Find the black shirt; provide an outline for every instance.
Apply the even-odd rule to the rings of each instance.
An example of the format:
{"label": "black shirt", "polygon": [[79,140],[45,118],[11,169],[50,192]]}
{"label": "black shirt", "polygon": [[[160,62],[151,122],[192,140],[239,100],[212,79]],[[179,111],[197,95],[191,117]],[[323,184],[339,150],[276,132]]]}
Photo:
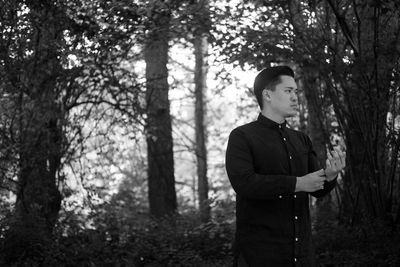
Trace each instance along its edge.
{"label": "black shirt", "polygon": [[[257,121],[238,127],[231,132],[226,153],[226,169],[233,188],[237,194],[236,199],[236,216],[237,220],[236,239],[237,248],[250,266],[313,266],[314,259],[311,238],[311,226],[309,210],[309,194],[304,192],[295,192],[296,178],[319,169],[315,152],[312,147],[311,141],[307,135],[287,127],[286,122],[279,124],[267,118],[260,114]],[[311,193],[314,197],[322,197],[335,187],[336,180],[324,183],[324,189]]]}

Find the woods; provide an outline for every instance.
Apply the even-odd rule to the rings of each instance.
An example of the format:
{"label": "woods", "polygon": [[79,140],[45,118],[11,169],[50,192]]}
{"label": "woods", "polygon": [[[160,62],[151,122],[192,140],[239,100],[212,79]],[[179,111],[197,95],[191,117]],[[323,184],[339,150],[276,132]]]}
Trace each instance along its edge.
{"label": "woods", "polygon": [[357,266],[362,265],[399,266],[400,189],[399,147],[400,2],[393,0],[323,0],[319,1],[283,0],[220,1],[202,0],[100,1],[76,0],[0,0],[0,250],[0,266],[232,266],[235,196],[225,172],[224,159],[228,133],[238,125],[254,120],[259,112],[252,88],[255,75],[264,67],[285,64],[295,69],[301,107],[299,116],[288,122],[292,127],[306,132],[311,138],[323,167],[327,150],[339,145],[347,151],[347,169],[340,175],[338,187],[327,197],[311,205],[318,266]]}

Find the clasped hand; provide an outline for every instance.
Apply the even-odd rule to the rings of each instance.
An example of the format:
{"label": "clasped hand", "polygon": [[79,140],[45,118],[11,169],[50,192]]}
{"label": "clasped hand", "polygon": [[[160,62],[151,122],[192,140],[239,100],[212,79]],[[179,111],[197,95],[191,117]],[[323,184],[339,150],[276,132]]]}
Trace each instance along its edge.
{"label": "clasped hand", "polygon": [[341,151],[336,147],[332,152],[328,152],[326,163],[326,168],[313,172],[301,177],[297,177],[296,184],[295,192],[303,191],[304,192],[312,192],[323,189],[325,181],[331,181],[336,178],[339,172],[345,167],[346,153]]}
{"label": "clasped hand", "polygon": [[326,166],[325,170],[324,170],[326,178],[327,181],[331,181],[337,177],[338,173],[344,169],[346,164],[346,152],[342,152],[339,148],[334,148],[331,152],[327,151],[327,155]]}

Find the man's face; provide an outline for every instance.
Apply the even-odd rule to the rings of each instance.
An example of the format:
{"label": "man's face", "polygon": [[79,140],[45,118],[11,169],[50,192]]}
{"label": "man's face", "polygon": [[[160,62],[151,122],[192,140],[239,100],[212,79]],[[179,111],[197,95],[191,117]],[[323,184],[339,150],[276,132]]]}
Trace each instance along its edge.
{"label": "man's face", "polygon": [[274,91],[268,90],[269,98],[267,98],[267,103],[271,112],[280,117],[285,118],[297,115],[298,105],[297,86],[295,81],[293,77],[289,76],[280,76],[280,80],[281,82],[276,85]]}

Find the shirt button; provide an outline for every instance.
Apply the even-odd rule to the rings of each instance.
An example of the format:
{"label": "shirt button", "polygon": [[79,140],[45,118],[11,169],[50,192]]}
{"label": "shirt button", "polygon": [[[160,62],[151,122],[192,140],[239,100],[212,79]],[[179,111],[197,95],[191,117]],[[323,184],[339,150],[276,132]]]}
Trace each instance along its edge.
{"label": "shirt button", "polygon": [[297,258],[294,258],[294,261],[297,262]]}
{"label": "shirt button", "polygon": [[297,195],[295,193],[294,198],[297,198]]}
{"label": "shirt button", "polygon": [[284,136],[283,140],[286,141],[286,138]]}
{"label": "shirt button", "polygon": [[298,240],[297,236],[295,239],[296,243]]}
{"label": "shirt button", "polygon": [[298,220],[298,217],[297,216],[293,217],[296,219],[294,220]]}
{"label": "shirt button", "polygon": [[282,197],[282,195],[279,195],[280,200]]}

